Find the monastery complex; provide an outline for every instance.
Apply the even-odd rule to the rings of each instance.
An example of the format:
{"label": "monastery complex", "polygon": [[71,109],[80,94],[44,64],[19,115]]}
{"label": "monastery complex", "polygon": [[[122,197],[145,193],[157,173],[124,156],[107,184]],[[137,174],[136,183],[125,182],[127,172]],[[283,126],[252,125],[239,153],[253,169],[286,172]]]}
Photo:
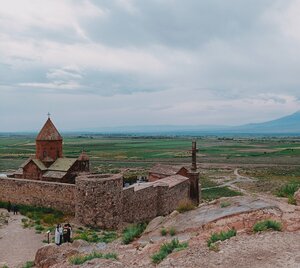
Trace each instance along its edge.
{"label": "monastery complex", "polygon": [[145,221],[161,215],[166,215],[176,209],[181,201],[190,199],[195,205],[199,205],[199,174],[196,163],[196,142],[193,142],[192,151],[192,163],[191,167],[165,165],[157,164],[149,171],[148,182],[138,183],[123,188],[123,174],[107,175],[90,173],[89,157],[84,151],[76,158],[63,158],[63,138],[49,117],[36,138],[36,155],[25,161],[17,171],[5,178],[0,178],[0,200],[16,203],[47,207],[51,207],[74,215],[77,222],[81,224],[103,228],[114,229],[120,228],[125,224]]}

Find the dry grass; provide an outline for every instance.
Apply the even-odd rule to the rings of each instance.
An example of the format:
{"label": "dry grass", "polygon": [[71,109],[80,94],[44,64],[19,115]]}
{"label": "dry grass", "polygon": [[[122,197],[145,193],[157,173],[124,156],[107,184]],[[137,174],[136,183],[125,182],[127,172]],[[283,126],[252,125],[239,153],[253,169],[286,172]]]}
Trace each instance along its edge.
{"label": "dry grass", "polygon": [[195,206],[191,200],[189,199],[185,199],[180,201],[176,210],[181,213],[192,210],[196,207]]}

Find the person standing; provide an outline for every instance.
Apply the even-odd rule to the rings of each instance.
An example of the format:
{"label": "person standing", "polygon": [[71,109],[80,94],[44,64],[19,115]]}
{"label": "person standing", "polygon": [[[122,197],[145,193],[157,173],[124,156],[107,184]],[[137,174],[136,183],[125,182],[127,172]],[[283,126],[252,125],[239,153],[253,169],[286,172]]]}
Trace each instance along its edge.
{"label": "person standing", "polygon": [[55,230],[55,241],[56,245],[61,245],[62,243],[63,230],[60,224],[57,224],[57,226]]}
{"label": "person standing", "polygon": [[12,205],[13,214],[16,215],[18,214],[18,206],[15,204]]}
{"label": "person standing", "polygon": [[16,205],[14,204],[12,204],[12,211],[15,216],[15,209]]}
{"label": "person standing", "polygon": [[11,208],[12,206],[10,200],[7,205],[7,210],[10,214]]}
{"label": "person standing", "polygon": [[72,228],[70,224],[68,223],[64,225],[64,242],[69,242],[70,244],[71,240],[71,234]]}

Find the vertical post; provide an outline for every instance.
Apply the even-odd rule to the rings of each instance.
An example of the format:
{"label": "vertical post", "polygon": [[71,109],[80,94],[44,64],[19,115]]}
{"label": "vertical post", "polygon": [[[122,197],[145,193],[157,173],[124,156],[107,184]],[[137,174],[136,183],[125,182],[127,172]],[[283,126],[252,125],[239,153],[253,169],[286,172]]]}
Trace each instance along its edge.
{"label": "vertical post", "polygon": [[197,155],[196,155],[198,151],[197,147],[196,142],[194,139],[192,142],[192,161],[191,170],[188,174],[188,176],[190,180],[190,198],[193,202],[195,205],[199,205],[200,196],[199,177],[199,173],[197,170]]}
{"label": "vertical post", "polygon": [[198,150],[196,147],[196,142],[194,139],[192,142],[192,169],[191,167],[192,171],[196,171],[197,169],[197,163],[196,154]]}
{"label": "vertical post", "polygon": [[50,230],[48,230],[47,233],[47,241],[49,245],[50,242]]}

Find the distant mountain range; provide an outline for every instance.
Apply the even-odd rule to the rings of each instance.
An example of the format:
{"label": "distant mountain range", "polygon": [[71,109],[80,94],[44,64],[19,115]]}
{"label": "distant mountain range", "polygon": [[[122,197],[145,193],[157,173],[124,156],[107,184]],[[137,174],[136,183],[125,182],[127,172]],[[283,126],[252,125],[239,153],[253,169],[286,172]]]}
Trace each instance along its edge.
{"label": "distant mountain range", "polygon": [[[263,135],[271,136],[269,135],[286,136],[284,135],[294,136],[300,136],[300,111],[295,113],[278,119],[262,123],[255,123],[238,126],[229,126],[207,125],[159,125],[131,126],[109,127],[101,127],[93,129],[85,129],[70,131],[62,131],[62,135],[89,135],[93,134],[116,135],[126,135],[149,136],[201,136],[206,135],[225,136],[254,135],[252,136]],[[10,132],[8,133],[0,133],[0,135],[36,135],[36,132]]]}
{"label": "distant mountain range", "polygon": [[206,135],[239,134],[300,134],[300,111],[296,112],[296,113],[274,120],[262,123],[255,123],[238,126],[228,126],[208,125],[192,126],[162,125],[140,126],[127,126],[119,127],[101,128],[87,132],[109,133],[112,134],[124,134],[167,135]]}
{"label": "distant mountain range", "polygon": [[230,131],[234,132],[245,133],[283,133],[281,134],[288,133],[300,133],[300,110],[295,113],[287,116],[274,120],[262,123],[250,124],[245,125],[231,128]]}

